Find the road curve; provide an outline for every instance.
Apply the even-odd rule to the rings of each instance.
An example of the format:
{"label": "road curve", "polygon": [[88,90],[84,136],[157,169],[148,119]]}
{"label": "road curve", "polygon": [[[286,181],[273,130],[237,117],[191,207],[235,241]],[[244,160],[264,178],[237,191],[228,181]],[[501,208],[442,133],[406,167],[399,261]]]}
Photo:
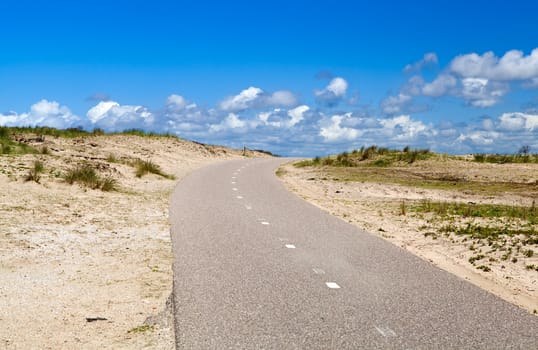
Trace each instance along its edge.
{"label": "road curve", "polygon": [[172,196],[170,212],[174,256],[174,309],[176,325],[176,344],[178,349],[511,349],[538,349],[538,318],[448,273],[369,233],[362,231],[320,210],[288,192],[274,175],[274,170],[284,159],[248,159],[222,162],[196,171],[179,183]]}

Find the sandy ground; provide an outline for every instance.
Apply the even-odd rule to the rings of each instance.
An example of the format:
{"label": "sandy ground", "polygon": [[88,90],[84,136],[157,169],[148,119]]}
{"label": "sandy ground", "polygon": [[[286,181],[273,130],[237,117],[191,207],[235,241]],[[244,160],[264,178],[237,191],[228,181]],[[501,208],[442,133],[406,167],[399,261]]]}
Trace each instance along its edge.
{"label": "sandy ground", "polygon": [[[39,148],[46,146],[51,151],[50,155],[0,155],[0,349],[174,349],[173,329],[167,303],[172,287],[172,260],[168,216],[169,196],[177,181],[196,168],[220,160],[241,157],[241,152],[221,147],[206,146],[173,138],[126,136],[117,135],[68,139],[48,137],[42,142],[26,140]],[[66,184],[60,174],[82,162],[88,162],[103,176],[109,175],[118,181],[118,191],[107,192]],[[167,173],[177,176],[175,181],[151,174],[136,178],[134,169],[123,162],[136,158],[153,161]],[[23,180],[37,158],[45,164],[45,171],[39,183]],[[117,162],[106,161],[111,154]]]}
{"label": "sandy ground", "polygon": [[[282,166],[278,173],[288,189],[322,209],[360,228],[379,236],[443,269],[469,281],[533,313],[538,309],[538,271],[527,269],[527,265],[538,265],[538,245],[527,245],[520,251],[515,249],[508,260],[501,258],[507,250],[493,250],[487,243],[466,240],[460,236],[451,235],[447,236],[439,235],[433,238],[424,234],[429,231],[434,231],[446,222],[432,214],[423,215],[410,211],[412,205],[423,200],[447,202],[484,203],[531,206],[534,199],[538,203],[538,164],[482,164],[460,160],[439,162],[417,162],[411,169],[413,173],[431,176],[441,176],[480,181],[515,181],[521,183],[535,183],[534,191],[519,193],[474,194],[470,191],[457,191],[421,188],[387,183],[341,181],[330,177],[323,167],[311,167],[297,168],[290,164]],[[487,257],[481,260],[489,267],[490,271],[479,270],[469,262],[469,258],[481,253]],[[529,258],[523,254],[524,249],[532,249],[536,254]],[[406,204],[407,212],[402,216],[401,202]],[[481,219],[467,219],[462,224],[474,221],[479,223]],[[410,171],[409,167],[404,167],[400,171]],[[510,225],[518,225],[511,220]]]}

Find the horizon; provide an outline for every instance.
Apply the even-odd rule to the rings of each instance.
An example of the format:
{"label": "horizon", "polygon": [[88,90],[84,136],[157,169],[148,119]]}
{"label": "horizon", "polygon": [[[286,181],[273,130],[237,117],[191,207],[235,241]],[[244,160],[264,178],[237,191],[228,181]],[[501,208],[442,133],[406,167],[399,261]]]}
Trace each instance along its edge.
{"label": "horizon", "polygon": [[171,1],[123,1],[74,4],[66,1],[39,2],[23,1],[0,3],[4,19],[0,26],[3,35],[0,42],[5,54],[0,57],[0,126],[48,126],[58,128],[82,127],[86,130],[100,128],[108,132],[136,129],[160,133],[170,133],[189,140],[238,148],[262,149],[282,156],[301,157],[324,156],[375,144],[380,146],[400,149],[408,145],[447,154],[498,153],[514,154],[523,146],[530,146],[532,154],[538,152],[538,42],[538,28],[533,24],[538,2],[518,1],[507,4],[501,1],[451,2],[450,7],[418,0],[396,5],[385,1],[366,5],[347,0],[329,7],[304,1],[255,4],[245,1],[184,4]]}

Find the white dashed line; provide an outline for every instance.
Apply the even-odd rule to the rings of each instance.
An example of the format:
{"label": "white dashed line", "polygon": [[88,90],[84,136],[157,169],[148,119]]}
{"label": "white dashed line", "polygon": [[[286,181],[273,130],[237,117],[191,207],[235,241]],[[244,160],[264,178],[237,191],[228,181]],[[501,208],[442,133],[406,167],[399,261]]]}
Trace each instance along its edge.
{"label": "white dashed line", "polygon": [[253,207],[249,205],[245,205],[245,207],[247,210],[251,210],[252,208]]}
{"label": "white dashed line", "polygon": [[286,244],[285,247],[289,249],[295,249],[296,247],[295,245],[291,244]]}
{"label": "white dashed line", "polygon": [[238,189],[236,188],[232,188],[233,191],[238,191]]}
{"label": "white dashed line", "polygon": [[384,337],[395,337],[396,335],[396,334],[393,330],[388,327],[384,326],[380,326],[380,327],[375,326],[375,329]]}
{"label": "white dashed line", "polygon": [[261,224],[264,225],[269,225],[269,222],[265,221],[261,221]]}
{"label": "white dashed line", "polygon": [[326,282],[326,286],[331,289],[339,289],[341,288],[337,283],[333,282]]}
{"label": "white dashed line", "polygon": [[233,184],[233,185],[237,183],[234,181],[232,181],[231,184]]}
{"label": "white dashed line", "polygon": [[242,196],[238,196],[235,198],[239,199],[243,199],[243,197]]}
{"label": "white dashed line", "polygon": [[236,176],[232,176],[231,178],[234,179],[236,179]]}
{"label": "white dashed line", "polygon": [[325,274],[325,271],[319,268],[314,268],[312,269],[314,273],[320,275]]}

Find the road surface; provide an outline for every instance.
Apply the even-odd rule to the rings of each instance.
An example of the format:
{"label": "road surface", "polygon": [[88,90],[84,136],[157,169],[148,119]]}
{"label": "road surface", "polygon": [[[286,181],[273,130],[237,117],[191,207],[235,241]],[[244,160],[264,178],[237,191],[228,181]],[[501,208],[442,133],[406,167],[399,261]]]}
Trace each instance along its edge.
{"label": "road surface", "polygon": [[538,349],[538,318],[456,277],[369,233],[362,231],[320,210],[287,191],[275,176],[274,171],[283,159],[249,159],[224,162],[198,170],[179,183],[172,196],[171,207],[172,235],[174,255],[174,295],[177,349],[498,349]]}

